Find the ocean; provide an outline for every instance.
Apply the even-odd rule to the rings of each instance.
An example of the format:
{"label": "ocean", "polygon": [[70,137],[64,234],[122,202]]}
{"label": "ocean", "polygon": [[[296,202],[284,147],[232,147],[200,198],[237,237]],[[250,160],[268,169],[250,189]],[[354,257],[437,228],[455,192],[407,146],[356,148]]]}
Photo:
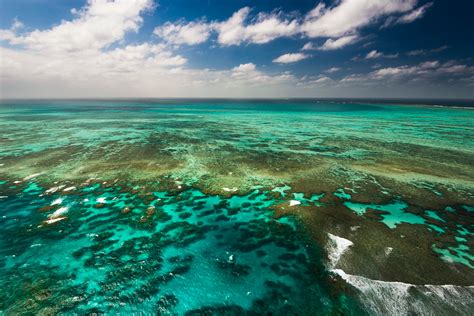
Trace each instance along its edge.
{"label": "ocean", "polygon": [[241,100],[209,99],[106,99],[102,100],[1,100],[0,105],[0,310],[0,314],[58,314],[261,315],[471,315],[474,311],[474,100],[354,100],[336,99]]}

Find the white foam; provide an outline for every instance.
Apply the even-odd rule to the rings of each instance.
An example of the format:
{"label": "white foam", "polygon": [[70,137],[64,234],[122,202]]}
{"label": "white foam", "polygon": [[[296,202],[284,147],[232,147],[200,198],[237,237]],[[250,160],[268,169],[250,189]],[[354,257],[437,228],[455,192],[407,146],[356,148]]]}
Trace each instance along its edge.
{"label": "white foam", "polygon": [[76,189],[76,187],[75,186],[71,186],[71,187],[66,188],[62,191],[65,192],[71,191]]}
{"label": "white foam", "polygon": [[62,207],[60,208],[48,216],[48,218],[53,219],[61,217],[64,214],[68,212],[68,207]]}
{"label": "white foam", "polygon": [[66,186],[64,185],[59,185],[61,186],[52,187],[44,192],[48,193],[52,193],[56,192]]}
{"label": "white foam", "polygon": [[55,200],[50,204],[52,205],[50,206],[59,205],[63,202],[63,199],[59,198]]}
{"label": "white foam", "polygon": [[49,219],[45,221],[43,222],[47,224],[52,224],[59,221],[66,219],[66,217],[58,217],[60,218]]}
{"label": "white foam", "polygon": [[391,282],[371,279],[361,276],[348,274],[340,269],[331,270],[341,276],[341,278],[359,290],[362,304],[375,315],[391,315],[395,316],[400,315],[416,314],[423,315],[463,314],[468,315],[473,310],[474,304],[474,286],[436,285],[417,285],[400,282]]}
{"label": "white foam", "polygon": [[104,197],[99,197],[101,198],[97,198],[96,201],[97,203],[101,203],[102,204],[106,203],[106,198]]}
{"label": "white foam", "polygon": [[353,242],[347,239],[328,233],[328,236],[330,240],[330,242],[327,248],[328,252],[328,256],[330,261],[330,267],[333,268],[335,267],[343,254],[347,249],[353,245]]}
{"label": "white foam", "polygon": [[[391,281],[393,282],[370,279],[362,276],[347,274],[341,269],[334,268],[342,255],[353,243],[349,240],[328,233],[330,240],[327,246],[330,262],[330,271],[337,274],[344,280],[358,290],[361,301],[364,306],[370,314],[379,315],[391,315],[395,316],[412,314],[429,315],[462,314],[470,314],[474,307],[474,286],[434,285],[417,285],[401,282]],[[386,247],[391,250],[393,248]]]}
{"label": "white foam", "polygon": [[30,175],[24,178],[23,181],[26,181],[34,178],[42,174],[42,172],[40,173],[38,173]]}
{"label": "white foam", "polygon": [[0,196],[0,199],[4,199],[9,197],[8,196]]}
{"label": "white foam", "polygon": [[238,191],[238,188],[236,187],[230,188],[224,187],[223,190],[227,192],[234,192]]}
{"label": "white foam", "polygon": [[290,207],[294,206],[302,204],[301,203],[301,202],[297,200],[290,200],[289,204],[290,206]]}

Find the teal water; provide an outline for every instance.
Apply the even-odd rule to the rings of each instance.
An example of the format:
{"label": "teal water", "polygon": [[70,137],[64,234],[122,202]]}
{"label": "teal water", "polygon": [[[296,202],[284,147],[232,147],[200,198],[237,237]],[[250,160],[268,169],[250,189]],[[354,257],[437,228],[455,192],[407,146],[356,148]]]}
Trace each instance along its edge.
{"label": "teal water", "polygon": [[[310,259],[318,250],[308,248],[310,241],[296,231],[296,224],[291,218],[273,219],[268,207],[281,201],[257,189],[247,195],[227,198],[206,195],[201,192],[190,188],[177,193],[154,191],[144,199],[124,183],[111,187],[104,187],[99,184],[89,185],[71,190],[73,194],[56,193],[44,196],[45,189],[34,183],[29,183],[23,192],[2,201],[1,242],[2,267],[1,282],[4,288],[2,296],[3,308],[13,306],[24,312],[33,312],[39,308],[52,306],[52,311],[83,313],[94,311],[129,313],[140,311],[145,313],[168,312],[183,314],[192,310],[219,308],[260,311],[297,312],[310,298],[315,301],[308,305],[308,311],[315,308],[323,314],[340,307],[323,284],[324,276],[311,274],[314,264]],[[21,306],[29,295],[18,288],[18,284],[26,284],[34,294],[34,304]],[[42,212],[37,209],[49,205],[55,208]]]}
{"label": "teal water", "polygon": [[[1,101],[0,106],[0,230],[0,314],[77,314],[100,313],[114,314],[225,315],[261,314],[288,315],[352,315],[377,314],[374,303],[361,299],[367,292],[356,283],[346,283],[331,271],[324,237],[329,233],[364,241],[358,234],[366,228],[383,226],[388,236],[376,236],[364,249],[392,247],[390,234],[402,228],[405,235],[422,227],[428,253],[420,253],[420,258],[396,257],[392,260],[435,261],[443,268],[474,282],[473,221],[474,194],[471,168],[474,162],[474,110],[457,108],[319,101],[238,101],[170,100],[46,101]],[[365,271],[347,256],[340,267]],[[432,280],[428,274],[419,278],[426,284]],[[474,293],[466,305],[468,310],[474,303]],[[328,226],[326,222],[335,218],[336,225]]]}

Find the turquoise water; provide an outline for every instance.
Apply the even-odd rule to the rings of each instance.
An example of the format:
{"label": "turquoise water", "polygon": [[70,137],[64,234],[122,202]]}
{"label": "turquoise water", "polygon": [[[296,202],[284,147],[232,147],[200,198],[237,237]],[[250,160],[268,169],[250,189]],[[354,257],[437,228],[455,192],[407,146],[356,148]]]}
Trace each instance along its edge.
{"label": "turquoise water", "polygon": [[[269,310],[297,312],[299,307],[306,304],[309,294],[314,300],[309,307],[327,313],[340,305],[323,285],[324,275],[313,275],[311,259],[318,251],[307,247],[310,241],[296,231],[294,220],[286,217],[279,220],[273,219],[269,207],[281,201],[258,189],[247,195],[226,198],[206,194],[191,188],[175,193],[154,191],[143,199],[124,183],[111,187],[85,184],[79,188],[47,195],[45,189],[32,181],[21,193],[2,201],[2,284],[7,291],[3,292],[4,308],[13,305],[16,309],[28,295],[15,287],[24,282],[35,291],[35,296],[44,295],[31,306],[23,307],[22,311],[34,311],[40,307],[54,306],[54,311],[81,313],[100,311],[127,313],[137,312],[154,313],[158,311],[182,314],[188,311],[219,306],[232,306],[241,310]],[[44,206],[52,208],[38,212]]]}
{"label": "turquoise water", "polygon": [[[378,298],[368,302],[364,289],[339,277],[329,259],[334,257],[327,246],[328,233],[355,241],[336,267],[375,281],[464,286],[474,284],[474,258],[472,249],[474,193],[474,110],[464,109],[320,101],[143,100],[46,101],[1,101],[0,106],[0,240],[0,314],[74,314],[101,313],[114,314],[241,315],[246,313],[284,315],[353,315],[376,314]],[[435,265],[440,275],[425,274],[415,275],[403,268],[406,264]],[[393,272],[399,279],[384,274],[392,260],[400,263],[400,270]],[[377,249],[392,249],[384,254],[391,259],[384,263]],[[474,306],[473,292],[466,302],[467,310]],[[365,266],[380,268],[380,273],[369,274]],[[412,241],[418,235],[420,244],[403,243],[403,237]],[[374,230],[377,238],[367,237]]]}

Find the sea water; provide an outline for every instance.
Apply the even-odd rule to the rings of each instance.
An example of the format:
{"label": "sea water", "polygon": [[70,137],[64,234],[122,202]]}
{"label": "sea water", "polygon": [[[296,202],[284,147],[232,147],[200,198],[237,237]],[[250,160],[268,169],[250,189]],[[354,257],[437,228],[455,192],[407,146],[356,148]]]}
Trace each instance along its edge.
{"label": "sea water", "polygon": [[[459,153],[471,160],[474,155],[474,112],[468,109],[440,108],[360,102],[225,100],[102,100],[79,101],[2,101],[0,108],[0,283],[3,289],[0,295],[0,313],[109,313],[240,315],[247,313],[289,315],[396,313],[396,309],[387,309],[379,295],[403,288],[404,298],[410,285],[396,287],[396,283],[335,272],[334,254],[317,236],[335,236],[333,228],[312,234],[312,217],[317,218],[319,210],[341,207],[348,217],[355,212],[363,225],[386,225],[389,234],[401,227],[421,227],[439,241],[454,235],[455,243],[432,242],[431,254],[446,264],[455,264],[468,270],[467,278],[473,281],[472,220],[467,214],[472,211],[473,182],[465,161],[449,181],[435,169],[423,178],[402,179],[400,162],[419,157],[416,151],[406,158],[405,147],[390,149],[401,141],[408,148]],[[357,201],[357,194],[366,190],[359,184],[366,176],[386,201]],[[421,193],[438,195],[446,204],[444,208],[430,209],[416,200]],[[397,159],[396,171],[382,176],[372,167],[390,155]],[[471,287],[458,287],[465,305],[457,311],[463,313],[472,308],[474,294]],[[320,166],[328,167],[326,174],[312,177],[312,184],[299,191],[299,180],[310,176]],[[340,174],[347,174],[347,183],[330,189],[326,183]],[[434,303],[425,297],[426,310],[415,304],[404,306],[407,311],[431,310]],[[339,232],[356,232],[358,227],[340,222]],[[400,183],[407,186],[413,181],[414,194],[399,193]],[[337,255],[357,249],[351,240]],[[385,177],[393,177],[398,185],[379,184]],[[442,291],[434,285],[416,291]],[[416,174],[417,170],[403,172],[403,178]],[[453,303],[446,310],[456,310]],[[360,142],[374,145],[362,147]]]}

